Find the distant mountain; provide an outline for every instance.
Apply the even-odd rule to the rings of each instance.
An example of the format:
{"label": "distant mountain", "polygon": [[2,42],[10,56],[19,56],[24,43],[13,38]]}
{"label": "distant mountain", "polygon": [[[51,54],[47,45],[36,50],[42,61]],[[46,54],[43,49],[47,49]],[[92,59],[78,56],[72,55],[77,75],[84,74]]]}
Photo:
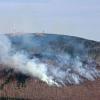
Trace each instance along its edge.
{"label": "distant mountain", "polygon": [[16,78],[18,83],[19,82],[25,83],[25,79],[30,79],[29,76],[40,79],[41,80],[49,85],[55,85],[59,86],[69,84],[79,84],[83,82],[85,80],[93,80],[100,76],[99,69],[96,67],[100,65],[100,42],[93,41],[81,38],[70,36],[65,35],[49,34],[41,34],[31,33],[29,34],[17,34],[15,35],[11,34],[1,35],[0,38],[0,62],[1,66],[8,66],[6,67],[1,67],[4,69],[0,71],[2,72],[3,70],[3,75],[7,75],[7,78],[2,87],[7,83],[9,83],[9,80],[12,80],[12,77]]}
{"label": "distant mountain", "polygon": [[[32,33],[30,34],[15,34],[17,35],[10,34],[4,35],[0,35],[0,100],[26,100],[34,100],[32,99],[41,100],[64,100],[68,99],[68,98],[72,100],[79,99],[89,100],[89,99],[93,100],[97,100],[100,96],[100,87],[99,89],[100,83],[100,78],[96,78],[100,76],[98,72],[100,68],[100,42],[93,41],[80,38],[71,36],[64,35],[48,34],[38,34]],[[44,73],[48,76],[51,75],[55,76],[53,77],[54,82],[56,82],[62,85],[62,88],[52,87],[51,87],[47,85],[43,82],[37,79],[41,77],[36,77],[36,78],[29,74],[25,73],[23,73],[22,69],[18,70],[14,68],[23,68],[19,65],[24,63],[26,65],[24,67],[28,67],[26,66],[27,62],[29,62],[24,58],[24,60],[21,58],[25,57],[29,60],[36,58],[36,62],[32,61],[35,65],[39,64],[43,67],[39,69],[36,70]],[[44,69],[43,64],[47,64],[47,69],[49,66],[49,70],[51,71],[41,70]],[[87,75],[86,77],[81,76],[80,72],[76,71],[78,70],[82,72],[86,71],[85,72],[84,76]],[[84,81],[81,80],[85,80],[84,84],[80,84],[74,85],[78,82],[80,83]],[[92,79],[97,79],[93,82],[89,81],[85,81],[87,80],[91,80]],[[45,71],[49,72],[51,73],[45,73]],[[66,80],[62,78],[67,77]],[[14,62],[17,60],[17,63]],[[24,70],[26,72],[27,72],[28,68],[26,71]],[[48,77],[51,79],[53,78]],[[29,64],[30,66],[30,61]],[[41,73],[40,76],[42,75]]]}
{"label": "distant mountain", "polygon": [[41,54],[39,53],[46,55],[46,53],[52,53],[52,54],[64,52],[69,52],[69,53],[71,52],[72,54],[77,53],[78,55],[81,54],[81,55],[85,53],[85,55],[89,55],[95,59],[98,59],[100,55],[100,42],[89,40],[77,37],[64,35],[50,34],[45,34],[45,33],[41,35],[42,34],[33,33],[29,33],[31,34],[20,34],[16,35],[18,34],[13,35],[11,34],[7,36],[11,39],[13,46],[17,49],[23,49],[30,52],[30,53],[34,53],[35,52],[37,54]]}

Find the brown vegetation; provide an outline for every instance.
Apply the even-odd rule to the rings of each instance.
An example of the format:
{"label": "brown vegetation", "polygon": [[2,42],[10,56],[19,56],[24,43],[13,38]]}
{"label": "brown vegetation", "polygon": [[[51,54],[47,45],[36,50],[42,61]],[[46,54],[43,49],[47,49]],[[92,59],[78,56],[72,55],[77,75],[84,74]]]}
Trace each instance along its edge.
{"label": "brown vegetation", "polygon": [[[27,99],[32,100],[99,100],[100,96],[100,79],[96,79],[96,81],[90,82],[92,81],[87,81],[83,84],[76,86],[75,85],[71,86],[66,86],[58,88],[59,87],[52,87],[48,86],[44,83],[36,79],[31,79],[26,81],[26,87],[22,87],[18,88],[16,83],[16,79],[15,81],[11,82],[6,85],[5,86],[3,90],[0,90],[0,97],[4,99],[1,99],[2,100],[24,100],[24,99],[29,100]],[[4,78],[3,76],[0,80],[0,84],[3,83],[4,79]],[[7,97],[9,97],[9,99],[5,99]],[[18,99],[19,98],[25,98],[23,99]],[[13,99],[16,98],[17,98],[17,99]],[[4,96],[5,98],[3,98]]]}

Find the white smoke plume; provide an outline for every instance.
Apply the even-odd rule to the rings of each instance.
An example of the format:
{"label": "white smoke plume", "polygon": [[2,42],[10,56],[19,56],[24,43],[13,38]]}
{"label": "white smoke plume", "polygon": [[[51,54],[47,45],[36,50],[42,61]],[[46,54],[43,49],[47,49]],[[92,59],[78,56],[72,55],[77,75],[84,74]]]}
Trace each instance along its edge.
{"label": "white smoke plume", "polygon": [[[47,84],[52,86],[53,85],[59,86],[69,84],[79,84],[85,80],[85,79],[94,81],[99,75],[100,77],[100,71],[96,69],[96,64],[91,58],[85,59],[86,61],[85,63],[84,60],[78,56],[77,56],[73,58],[68,54],[61,54],[55,55],[55,61],[50,63],[50,60],[46,58],[44,58],[40,59],[36,57],[30,58],[28,54],[29,53],[25,53],[24,50],[19,51],[15,50],[15,49],[12,45],[12,43],[10,39],[7,35],[0,35],[0,64],[1,64],[6,68],[13,68],[15,72],[21,72],[21,73],[29,75],[37,78],[44,82],[48,83]],[[57,57],[57,61],[56,59]]]}
{"label": "white smoke plume", "polygon": [[36,58],[32,59],[29,59],[28,56],[21,52],[14,51],[14,47],[13,49],[12,46],[10,39],[5,35],[1,35],[0,38],[0,64],[1,64],[6,67],[11,68],[12,68],[16,71],[22,72],[22,73],[30,75],[36,77],[50,85],[57,84],[57,83],[52,80],[48,75],[47,77],[47,69],[46,64],[45,64],[41,62]]}

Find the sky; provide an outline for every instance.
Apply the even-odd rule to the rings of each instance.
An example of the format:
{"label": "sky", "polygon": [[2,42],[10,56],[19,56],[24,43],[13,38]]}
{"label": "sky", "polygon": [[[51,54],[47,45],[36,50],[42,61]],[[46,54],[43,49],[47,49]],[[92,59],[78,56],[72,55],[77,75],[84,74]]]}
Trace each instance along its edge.
{"label": "sky", "polygon": [[81,37],[93,40],[100,41],[100,0],[0,0],[0,33],[30,33],[41,32],[50,33],[63,34]]}

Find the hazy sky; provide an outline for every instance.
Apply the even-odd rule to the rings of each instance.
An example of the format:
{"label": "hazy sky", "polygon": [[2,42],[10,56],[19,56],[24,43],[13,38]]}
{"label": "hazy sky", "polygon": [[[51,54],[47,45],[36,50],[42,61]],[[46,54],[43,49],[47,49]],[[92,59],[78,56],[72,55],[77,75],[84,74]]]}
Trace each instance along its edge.
{"label": "hazy sky", "polygon": [[29,32],[27,33],[34,32],[38,32],[55,33],[71,35],[77,36],[100,41],[100,0],[0,0],[0,32],[6,33],[13,32]]}

